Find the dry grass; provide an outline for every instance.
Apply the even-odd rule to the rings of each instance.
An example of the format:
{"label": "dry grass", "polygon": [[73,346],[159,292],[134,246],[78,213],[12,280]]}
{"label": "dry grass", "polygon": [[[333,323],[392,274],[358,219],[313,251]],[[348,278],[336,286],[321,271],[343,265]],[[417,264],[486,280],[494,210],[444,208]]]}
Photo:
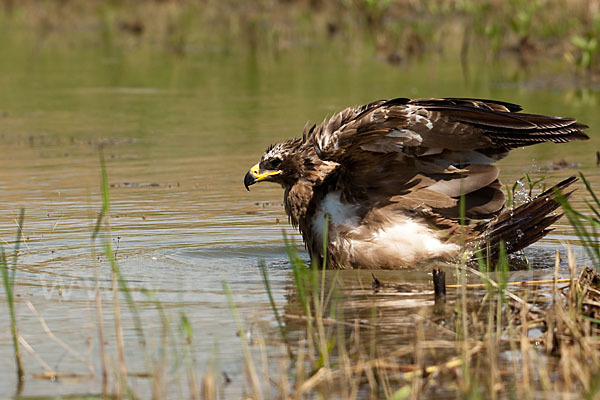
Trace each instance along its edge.
{"label": "dry grass", "polygon": [[[558,282],[558,271],[554,282],[542,281],[508,290],[506,282],[494,281],[489,274],[482,279],[489,284],[488,289],[482,293],[481,288],[461,286],[449,289],[448,299],[433,306],[444,309],[441,316],[425,310],[407,317],[412,323],[412,341],[408,342],[399,334],[397,346],[371,346],[373,332],[386,329],[377,319],[353,324],[346,320],[339,309],[327,317],[284,315],[288,331],[304,332],[301,339],[291,345],[295,356],[287,359],[281,376],[262,375],[262,382],[267,387],[271,385],[277,394],[271,398],[298,398],[316,395],[326,398],[434,398],[444,393],[457,393],[462,398],[557,398],[597,398],[600,373],[600,320],[596,318],[600,310],[600,276],[593,268],[583,268],[578,276],[573,275],[566,285]],[[378,291],[398,291],[398,287],[379,283]],[[323,362],[322,345],[329,344],[327,365]],[[460,274],[474,276],[468,267],[459,267]],[[569,270],[574,274],[576,269],[569,250]],[[320,324],[325,330],[316,329]]]}
{"label": "dry grass", "polygon": [[[395,321],[380,317],[381,310],[374,309],[371,319],[356,319],[356,312],[346,316],[346,297],[352,298],[353,292],[345,292],[336,275],[326,278],[316,266],[306,268],[288,242],[288,251],[296,282],[295,297],[288,300],[284,315],[286,339],[281,341],[292,349],[280,377],[264,372],[261,379],[265,387],[273,386],[277,398],[332,397],[347,399],[364,398],[430,398],[453,396],[461,398],[600,398],[600,274],[591,267],[577,268],[570,247],[564,261],[556,251],[554,279],[508,282],[509,260],[503,255],[494,266],[479,260],[479,271],[464,262],[456,264],[456,284],[446,286],[447,295],[436,295],[433,286],[419,295],[430,298],[430,305],[398,313]],[[587,246],[597,246],[595,231],[600,204],[586,180],[581,176],[594,202],[587,202],[595,217],[575,213],[566,202],[564,208]],[[371,298],[392,293],[410,295],[415,289],[406,284],[385,283],[373,275]],[[565,265],[570,278],[560,278],[560,264]],[[301,338],[291,344],[288,337]],[[363,287],[358,296],[365,296]],[[574,218],[586,218],[578,222]]]}

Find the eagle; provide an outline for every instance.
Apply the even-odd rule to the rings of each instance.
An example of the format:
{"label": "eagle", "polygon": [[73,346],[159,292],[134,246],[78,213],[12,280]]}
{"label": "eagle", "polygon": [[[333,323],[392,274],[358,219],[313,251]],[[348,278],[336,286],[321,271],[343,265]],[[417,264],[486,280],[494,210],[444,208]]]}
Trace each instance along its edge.
{"label": "eagle", "polygon": [[575,119],[523,113],[521,106],[501,101],[466,98],[395,98],[344,109],[318,125],[306,126],[302,136],[269,146],[258,162],[244,176],[245,189],[258,182],[274,182],[283,186],[285,211],[291,224],[299,229],[312,261],[331,268],[397,269],[435,260],[453,261],[467,249],[470,255],[481,249],[487,249],[486,255],[498,255],[502,243],[507,254],[518,251],[535,242],[552,230],[548,227],[561,217],[553,212],[559,207],[558,192],[564,192],[577,178],[569,177],[535,198],[513,209],[508,209],[499,176],[499,168],[493,163],[507,156],[510,150],[543,142],[561,143],[590,138],[582,131],[589,127]]}

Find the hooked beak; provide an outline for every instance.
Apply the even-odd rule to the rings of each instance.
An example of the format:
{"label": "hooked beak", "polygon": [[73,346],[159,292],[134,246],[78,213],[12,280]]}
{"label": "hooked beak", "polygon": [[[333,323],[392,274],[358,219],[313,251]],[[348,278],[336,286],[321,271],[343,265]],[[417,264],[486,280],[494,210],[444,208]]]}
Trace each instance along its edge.
{"label": "hooked beak", "polygon": [[260,171],[259,164],[256,164],[247,172],[244,178],[244,184],[245,188],[249,191],[249,186],[250,186],[256,183],[264,180],[271,176],[280,174],[282,172],[281,170],[271,171]]}

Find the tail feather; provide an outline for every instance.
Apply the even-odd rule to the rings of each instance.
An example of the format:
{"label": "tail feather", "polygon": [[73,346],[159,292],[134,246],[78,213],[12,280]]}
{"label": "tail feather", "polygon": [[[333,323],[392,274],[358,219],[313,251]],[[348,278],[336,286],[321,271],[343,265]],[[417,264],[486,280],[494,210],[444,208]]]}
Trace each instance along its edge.
{"label": "tail feather", "polygon": [[494,219],[486,224],[482,233],[470,244],[476,249],[480,249],[491,258],[497,258],[500,248],[500,243],[504,243],[507,254],[518,251],[536,242],[553,230],[548,227],[561,218],[563,214],[550,214],[560,207],[558,199],[561,193],[567,200],[575,190],[565,193],[565,189],[578,180],[575,176],[571,176],[545,191],[530,201],[514,209],[504,211]]}

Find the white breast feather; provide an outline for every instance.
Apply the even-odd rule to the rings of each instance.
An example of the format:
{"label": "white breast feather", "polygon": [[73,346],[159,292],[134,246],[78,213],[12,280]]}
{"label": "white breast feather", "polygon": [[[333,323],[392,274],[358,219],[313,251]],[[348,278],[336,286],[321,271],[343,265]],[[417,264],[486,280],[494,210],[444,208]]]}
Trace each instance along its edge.
{"label": "white breast feather", "polygon": [[397,215],[375,232],[370,233],[371,227],[360,225],[360,220],[357,214],[358,206],[341,202],[340,192],[333,192],[326,195],[315,214],[312,227],[314,236],[322,240],[325,227],[325,215],[329,214],[329,221],[333,226],[346,228],[345,234],[336,236],[330,231],[329,238],[330,243],[347,261],[368,268],[377,268],[409,266],[425,259],[438,258],[448,259],[457,255],[460,249],[459,245],[448,243],[443,243],[432,229],[404,215]]}
{"label": "white breast feather", "polygon": [[329,213],[329,220],[332,225],[344,225],[350,228],[356,228],[359,223],[359,218],[357,214],[358,206],[349,204],[345,204],[341,202],[340,196],[340,192],[331,192],[325,196],[313,218],[313,223],[312,227],[314,235],[321,239],[325,229],[325,215]]}
{"label": "white breast feather", "polygon": [[460,247],[455,244],[441,242],[433,230],[426,226],[415,221],[408,217],[399,215],[395,219],[364,239],[365,235],[364,226],[358,228],[338,243],[340,250],[347,255],[350,261],[359,265],[377,268],[409,266],[425,259],[438,258],[448,259],[458,254]]}

